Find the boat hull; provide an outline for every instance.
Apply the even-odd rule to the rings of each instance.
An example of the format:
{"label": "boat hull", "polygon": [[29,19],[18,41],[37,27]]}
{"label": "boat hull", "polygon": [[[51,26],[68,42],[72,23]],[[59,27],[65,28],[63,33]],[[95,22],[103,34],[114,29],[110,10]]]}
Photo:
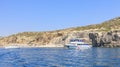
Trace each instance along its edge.
{"label": "boat hull", "polygon": [[65,46],[70,49],[88,49],[92,47],[92,45],[79,45],[75,46],[71,45],[73,46],[70,45]]}
{"label": "boat hull", "polygon": [[76,49],[78,47],[76,46],[66,46],[67,48],[72,49]]}

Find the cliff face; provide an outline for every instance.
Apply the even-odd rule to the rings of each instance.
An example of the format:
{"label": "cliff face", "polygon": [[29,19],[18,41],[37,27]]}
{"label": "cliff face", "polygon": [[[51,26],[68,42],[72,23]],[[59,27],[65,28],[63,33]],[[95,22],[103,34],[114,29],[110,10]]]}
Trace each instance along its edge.
{"label": "cliff face", "polygon": [[[16,34],[6,37],[4,37],[0,38],[0,44],[1,46],[5,46],[11,44],[18,44],[24,46],[34,46],[49,45],[62,46],[67,43],[68,43],[71,38],[83,38],[87,43],[91,43],[94,45],[92,46],[100,47],[98,46],[109,47],[118,47],[119,45],[120,25],[120,17],[119,17],[112,19],[108,21],[101,23],[102,24],[91,25],[80,27],[72,28],[61,30],[54,31],[44,32],[25,32]],[[109,32],[110,31],[112,32]],[[95,34],[96,33],[98,34]]]}
{"label": "cliff face", "polygon": [[118,30],[114,31],[111,31],[106,33],[102,33],[101,35],[98,33],[89,33],[89,37],[92,41],[93,48],[94,47],[120,47],[120,31],[116,31]]}

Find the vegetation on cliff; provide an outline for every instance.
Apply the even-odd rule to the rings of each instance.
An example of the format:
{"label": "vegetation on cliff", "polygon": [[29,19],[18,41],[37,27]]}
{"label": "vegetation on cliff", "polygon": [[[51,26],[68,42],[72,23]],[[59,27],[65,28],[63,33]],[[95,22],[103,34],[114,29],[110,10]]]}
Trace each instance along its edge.
{"label": "vegetation on cliff", "polygon": [[85,30],[96,29],[100,31],[108,31],[118,29],[120,29],[120,17],[119,17],[112,19],[104,22],[100,24],[91,25],[80,27],[75,28],[72,30],[79,30],[77,31],[81,30]]}

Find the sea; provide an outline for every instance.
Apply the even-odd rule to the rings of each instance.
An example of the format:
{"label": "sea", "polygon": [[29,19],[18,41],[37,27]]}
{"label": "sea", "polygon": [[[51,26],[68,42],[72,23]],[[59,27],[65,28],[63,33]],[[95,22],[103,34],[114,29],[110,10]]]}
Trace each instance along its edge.
{"label": "sea", "polygon": [[0,48],[0,67],[120,67],[120,48],[93,48],[81,50],[70,49],[64,48],[24,48],[14,49],[10,49]]}

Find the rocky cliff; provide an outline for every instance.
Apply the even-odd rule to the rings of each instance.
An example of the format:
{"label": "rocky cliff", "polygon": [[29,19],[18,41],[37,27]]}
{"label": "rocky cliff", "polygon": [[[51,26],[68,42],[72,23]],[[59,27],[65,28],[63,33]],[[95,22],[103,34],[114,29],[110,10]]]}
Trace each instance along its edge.
{"label": "rocky cliff", "polygon": [[86,32],[79,31],[67,32],[55,31],[53,32],[27,32],[16,34],[6,37],[1,38],[0,41],[1,46],[4,46],[12,44],[19,44],[19,46],[26,46],[24,45],[29,46],[53,46],[54,45],[59,47],[60,46],[65,46],[63,45],[69,42],[69,39],[74,38],[83,38],[87,41],[85,42],[89,42],[89,38],[87,30]]}
{"label": "rocky cliff", "polygon": [[101,33],[89,33],[89,38],[91,39],[93,47],[120,47],[120,30],[115,30],[117,31],[112,31],[100,34]]}
{"label": "rocky cliff", "polygon": [[69,39],[74,38],[82,38],[88,43],[92,43],[94,47],[119,47],[120,35],[120,17],[118,17],[113,19],[112,19],[104,22],[100,24],[91,25],[79,27],[71,28],[60,30],[53,31],[43,32],[26,32],[15,34],[5,37],[0,38],[0,46],[6,46],[12,44],[19,44],[19,46],[53,46],[54,44],[55,48],[57,46],[62,46],[70,41],[69,40]]}

